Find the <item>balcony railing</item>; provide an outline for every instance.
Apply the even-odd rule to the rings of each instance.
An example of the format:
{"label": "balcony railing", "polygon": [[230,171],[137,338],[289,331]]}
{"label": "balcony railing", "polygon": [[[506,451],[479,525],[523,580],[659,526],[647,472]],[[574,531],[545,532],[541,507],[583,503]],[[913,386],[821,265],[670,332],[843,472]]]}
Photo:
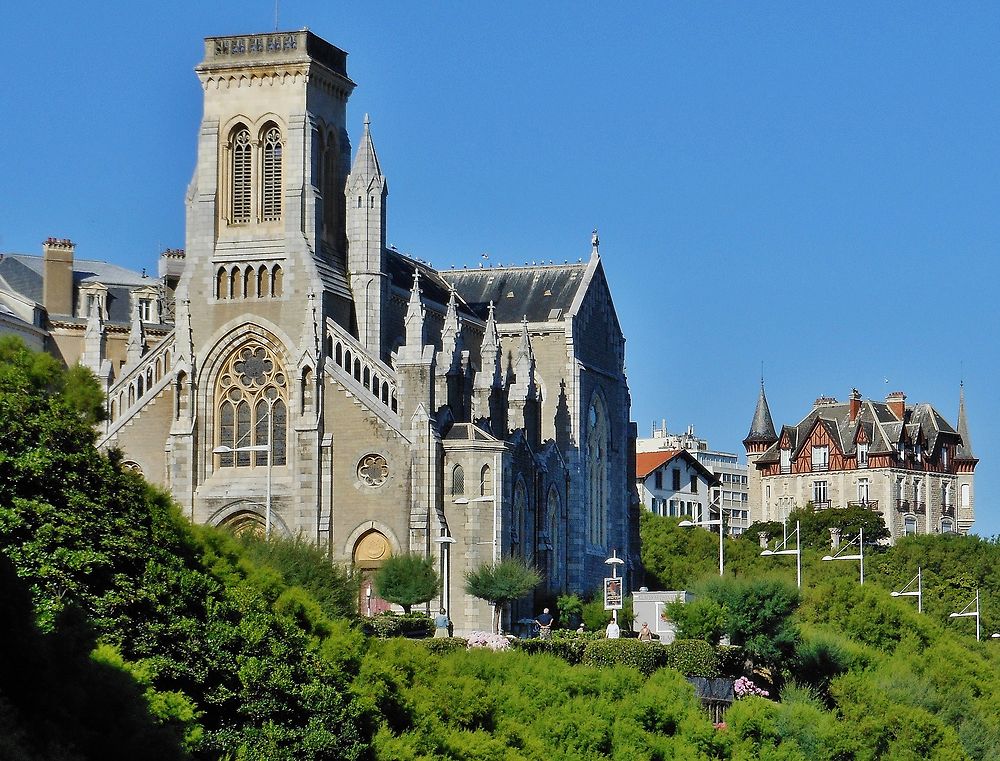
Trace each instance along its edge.
{"label": "balcony railing", "polygon": [[846,504],[849,508],[854,507],[858,507],[874,511],[878,511],[878,500],[859,500],[857,501],[850,501]]}
{"label": "balcony railing", "polygon": [[780,474],[789,474],[793,471],[791,465],[781,465],[780,468]]}
{"label": "balcony railing", "polygon": [[955,509],[954,505],[946,505],[942,507],[942,515],[946,517],[955,517]]}
{"label": "balcony railing", "polygon": [[831,506],[831,501],[814,501],[813,504],[816,511],[829,509]]}
{"label": "balcony railing", "polygon": [[926,501],[897,500],[896,505],[897,511],[903,513],[926,514]]}
{"label": "balcony railing", "polygon": [[829,470],[829,463],[818,463],[814,462],[810,464],[812,472],[823,472]]}

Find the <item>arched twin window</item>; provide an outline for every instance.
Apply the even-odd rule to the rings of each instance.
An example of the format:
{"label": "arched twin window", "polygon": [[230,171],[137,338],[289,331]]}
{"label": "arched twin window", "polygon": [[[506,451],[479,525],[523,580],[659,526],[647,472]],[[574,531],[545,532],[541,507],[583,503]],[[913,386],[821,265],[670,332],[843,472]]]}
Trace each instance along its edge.
{"label": "arched twin window", "polygon": [[[230,159],[229,172],[229,223],[236,225],[249,224],[255,221],[268,222],[280,221],[282,213],[282,189],[283,147],[281,131],[273,122],[264,126],[257,140],[253,140],[249,128],[240,123],[232,132],[229,144]],[[255,161],[255,153],[259,154]]]}
{"label": "arched twin window", "polygon": [[267,466],[269,451],[272,465],[284,465],[286,461],[287,413],[287,379],[280,362],[269,349],[255,342],[244,346],[230,356],[219,375],[216,391],[217,418],[216,447],[219,467],[244,467]]}

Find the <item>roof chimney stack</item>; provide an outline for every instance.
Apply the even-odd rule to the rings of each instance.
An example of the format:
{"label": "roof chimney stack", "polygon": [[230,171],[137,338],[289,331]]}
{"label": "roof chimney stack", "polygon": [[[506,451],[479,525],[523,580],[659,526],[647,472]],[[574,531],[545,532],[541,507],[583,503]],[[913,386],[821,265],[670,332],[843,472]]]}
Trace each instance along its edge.
{"label": "roof chimney stack", "polygon": [[905,405],[906,395],[901,391],[896,391],[888,394],[886,398],[886,404],[891,412],[898,420],[903,421],[905,412]]}
{"label": "roof chimney stack", "polygon": [[74,243],[67,239],[59,239],[50,237],[43,244],[43,305],[50,314],[73,315],[73,279]]}
{"label": "roof chimney stack", "polygon": [[850,423],[856,421],[861,407],[862,397],[858,389],[853,388],[850,395],[849,400],[850,405],[849,409],[850,413]]}

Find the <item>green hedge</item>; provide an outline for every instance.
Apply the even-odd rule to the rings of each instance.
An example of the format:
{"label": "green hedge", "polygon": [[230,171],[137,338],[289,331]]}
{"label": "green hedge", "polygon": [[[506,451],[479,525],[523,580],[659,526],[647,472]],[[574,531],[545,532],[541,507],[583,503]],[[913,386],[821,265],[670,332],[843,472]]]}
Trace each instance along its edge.
{"label": "green hedge", "polygon": [[735,679],[745,674],[745,667],[746,655],[742,647],[720,645],[715,650],[718,660],[720,676],[728,677]]}
{"label": "green hedge", "polygon": [[641,673],[648,676],[658,668],[668,665],[666,656],[667,648],[657,643],[643,642],[632,639],[618,639],[616,640],[597,640],[587,643],[581,662],[586,665],[605,667],[620,665],[637,669]]}
{"label": "green hedge", "polygon": [[588,644],[588,640],[582,639],[554,638],[550,640],[532,639],[520,639],[513,642],[514,649],[530,654],[544,653],[553,655],[563,659],[572,665],[578,664],[582,661],[585,649]]}
{"label": "green hedge", "polygon": [[720,675],[720,660],[714,647],[704,640],[677,640],[664,648],[666,652],[665,665],[678,671],[687,676],[699,676],[712,678]]}
{"label": "green hedge", "polygon": [[456,651],[463,651],[467,649],[468,643],[467,639],[456,637],[451,637],[447,638],[430,638],[422,640],[422,643],[431,653],[440,655]]}
{"label": "green hedge", "polygon": [[370,633],[381,638],[398,637],[402,636],[416,638],[432,636],[435,627],[432,619],[422,613],[398,614],[387,612],[376,615],[368,620],[365,625]]}

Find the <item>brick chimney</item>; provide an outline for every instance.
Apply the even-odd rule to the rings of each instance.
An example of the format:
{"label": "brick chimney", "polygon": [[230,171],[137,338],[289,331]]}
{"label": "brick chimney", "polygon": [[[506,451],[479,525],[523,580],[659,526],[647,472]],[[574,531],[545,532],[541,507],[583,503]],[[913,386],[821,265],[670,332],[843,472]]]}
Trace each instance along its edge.
{"label": "brick chimney", "polygon": [[858,389],[854,388],[851,392],[849,399],[849,406],[850,422],[853,422],[857,419],[861,406],[862,397]]}
{"label": "brick chimney", "polygon": [[73,267],[75,244],[67,239],[50,238],[43,243],[43,304],[50,315],[73,315]]}
{"label": "brick chimney", "polygon": [[890,411],[900,421],[904,420],[906,395],[901,391],[896,391],[888,394],[886,398],[886,403]]}

